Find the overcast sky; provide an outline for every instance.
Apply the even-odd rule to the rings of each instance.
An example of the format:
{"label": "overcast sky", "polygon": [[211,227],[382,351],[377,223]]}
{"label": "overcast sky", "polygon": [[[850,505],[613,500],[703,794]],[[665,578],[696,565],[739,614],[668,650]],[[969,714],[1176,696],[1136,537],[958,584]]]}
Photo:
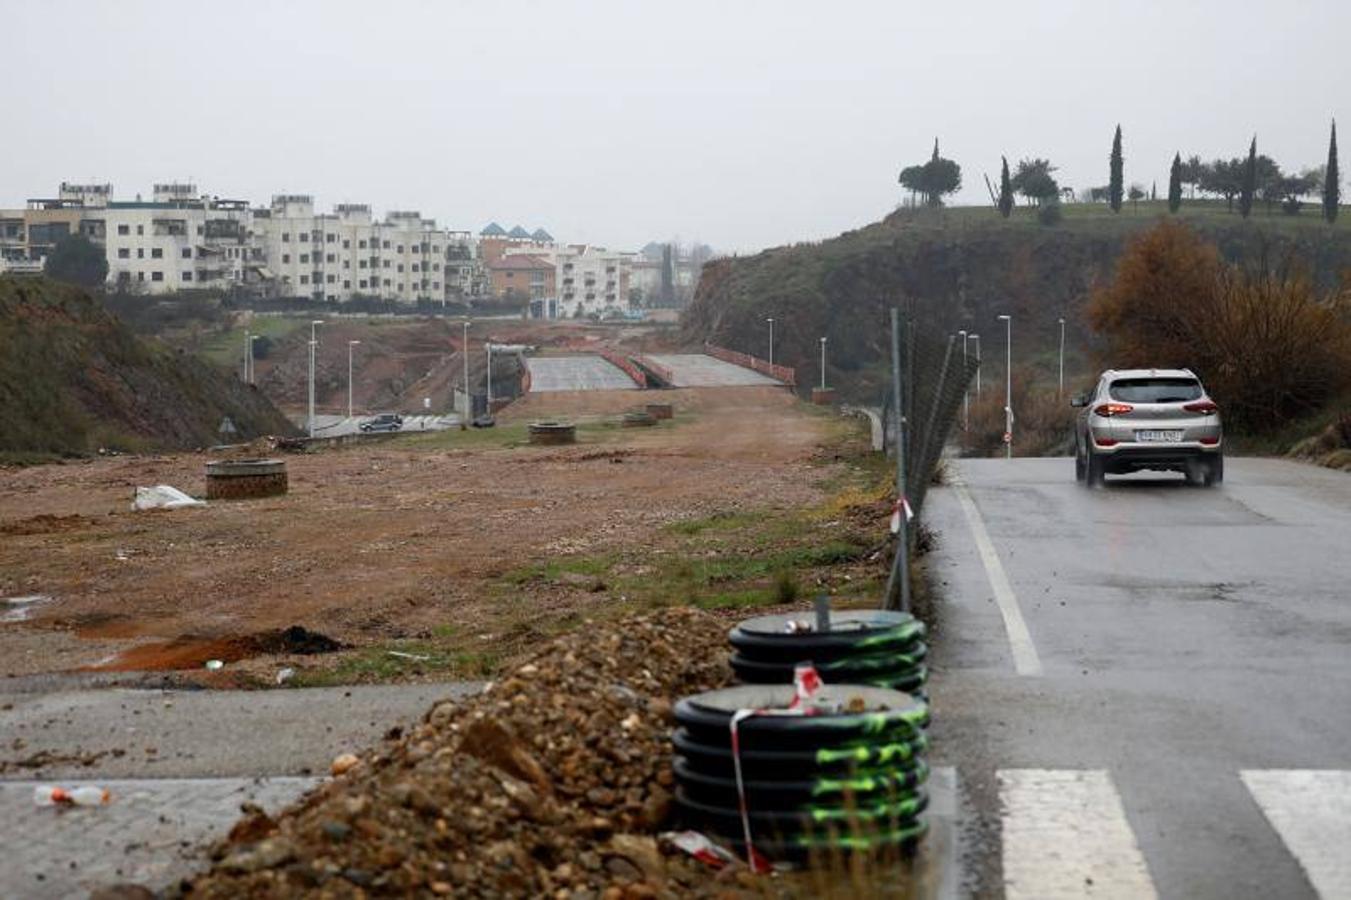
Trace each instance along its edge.
{"label": "overcast sky", "polygon": [[0,206],[52,194],[61,180],[112,182],[119,200],[149,193],[154,181],[193,179],[202,191],[264,203],[275,192],[311,192],[325,210],[339,202],[368,202],[378,211],[412,207],[450,227],[478,230],[491,220],[627,250],[672,235],[736,252],[829,235],[876,220],[899,201],[899,168],[927,158],[935,136],[964,170],[959,203],[988,203],[982,173],[997,178],[1000,157],[1049,156],[1063,185],[1105,184],[1112,129],[1123,124],[1127,180],[1165,187],[1172,153],[1238,156],[1256,131],[1260,149],[1291,169],[1324,162],[1329,121],[1351,103],[1351,2],[902,2],[596,2],[475,0],[471,2],[136,2],[0,0],[0,54],[7,85],[0,124]]}

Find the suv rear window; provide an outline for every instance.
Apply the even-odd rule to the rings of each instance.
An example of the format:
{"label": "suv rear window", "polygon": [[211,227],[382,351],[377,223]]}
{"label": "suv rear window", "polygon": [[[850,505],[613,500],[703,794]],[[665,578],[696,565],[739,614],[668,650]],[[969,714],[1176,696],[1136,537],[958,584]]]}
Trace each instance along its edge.
{"label": "suv rear window", "polygon": [[1200,384],[1197,380],[1189,378],[1150,377],[1120,379],[1112,382],[1109,386],[1109,396],[1115,400],[1134,403],[1154,403],[1183,402],[1199,399],[1203,392]]}

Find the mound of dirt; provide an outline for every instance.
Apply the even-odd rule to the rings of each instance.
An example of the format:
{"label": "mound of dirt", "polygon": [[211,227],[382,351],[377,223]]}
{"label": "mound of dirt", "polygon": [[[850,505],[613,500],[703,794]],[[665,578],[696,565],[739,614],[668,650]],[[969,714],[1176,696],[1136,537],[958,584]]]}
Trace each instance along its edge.
{"label": "mound of dirt", "polygon": [[253,810],[217,849],[213,868],[185,887],[193,898],[326,896],[603,897],[712,896],[735,886],[735,871],[717,879],[700,864],[666,852],[655,836],[668,824],[672,800],[670,713],[675,698],[728,683],[724,622],[695,610],[669,610],[602,629],[584,628],[544,646],[499,683],[471,701],[446,701],[432,708],[419,726],[374,750],[275,820]]}
{"label": "mound of dirt", "polygon": [[195,357],[137,337],[86,291],[42,278],[0,277],[0,366],[0,451],[24,454],[84,455],[105,449],[140,451],[162,448],[196,448],[220,443],[222,421],[228,417],[236,430],[226,437],[245,441],[264,434],[290,434],[294,429],[266,397]]}

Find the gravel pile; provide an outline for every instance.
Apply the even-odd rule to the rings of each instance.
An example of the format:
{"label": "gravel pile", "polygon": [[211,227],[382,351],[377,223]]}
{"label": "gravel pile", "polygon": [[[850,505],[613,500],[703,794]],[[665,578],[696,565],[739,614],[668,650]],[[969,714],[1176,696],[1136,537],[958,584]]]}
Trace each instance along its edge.
{"label": "gravel pile", "polygon": [[713,873],[702,865],[658,845],[657,833],[669,827],[672,799],[671,745],[672,705],[677,698],[728,684],[725,625],[717,618],[692,610],[670,610],[604,627],[584,628],[547,644],[480,697],[435,705],[416,728],[339,767],[346,771],[274,821],[256,809],[246,814],[217,851],[213,868],[182,889],[190,897],[405,896],[612,898],[737,895],[736,872]]}

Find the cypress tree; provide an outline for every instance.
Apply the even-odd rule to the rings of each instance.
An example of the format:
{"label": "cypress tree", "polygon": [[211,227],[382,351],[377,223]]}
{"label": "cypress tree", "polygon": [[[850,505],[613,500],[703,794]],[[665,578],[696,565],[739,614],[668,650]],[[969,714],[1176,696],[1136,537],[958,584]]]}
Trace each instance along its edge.
{"label": "cypress tree", "polygon": [[1168,206],[1170,213],[1177,214],[1182,201],[1182,163],[1179,152],[1172,163],[1170,174],[1168,192]]}
{"label": "cypress tree", "polygon": [[1014,204],[1014,198],[1009,169],[1006,157],[1001,157],[1002,161],[998,207],[1002,216],[1008,219]]}
{"label": "cypress tree", "polygon": [[1323,193],[1323,203],[1324,217],[1329,224],[1334,223],[1337,217],[1340,199],[1340,181],[1336,142],[1335,119],[1332,123],[1327,163],[1325,171],[1325,181]]}
{"label": "cypress tree", "polygon": [[1120,212],[1123,196],[1123,171],[1122,138],[1120,124],[1117,125],[1112,145],[1110,160],[1109,203],[1114,212]]}
{"label": "cypress tree", "polygon": [[1257,163],[1256,140],[1254,135],[1250,147],[1250,151],[1243,171],[1239,202],[1239,210],[1242,217],[1246,219],[1250,214],[1256,189],[1257,175]]}

